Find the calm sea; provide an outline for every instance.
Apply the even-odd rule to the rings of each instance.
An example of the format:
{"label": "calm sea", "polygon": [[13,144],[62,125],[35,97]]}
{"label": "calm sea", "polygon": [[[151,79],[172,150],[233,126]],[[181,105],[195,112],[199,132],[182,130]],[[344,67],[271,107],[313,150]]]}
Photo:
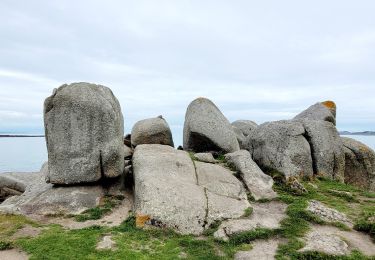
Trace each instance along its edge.
{"label": "calm sea", "polygon": [[[47,154],[45,140],[43,137],[16,137],[14,138],[0,138],[0,172],[8,172],[12,171],[25,172],[39,171],[43,163],[43,162],[47,161]],[[355,136],[347,136],[356,139],[364,143],[370,147],[375,150],[375,136]]]}

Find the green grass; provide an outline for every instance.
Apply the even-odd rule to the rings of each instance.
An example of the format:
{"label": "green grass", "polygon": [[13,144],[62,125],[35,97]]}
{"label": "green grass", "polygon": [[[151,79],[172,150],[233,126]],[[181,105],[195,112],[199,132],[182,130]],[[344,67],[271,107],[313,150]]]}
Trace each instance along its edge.
{"label": "green grass", "polygon": [[115,196],[108,196],[104,198],[104,203],[101,205],[97,207],[89,209],[80,214],[76,215],[73,215],[76,221],[81,222],[83,222],[89,220],[95,220],[100,219],[106,214],[110,212],[115,207],[120,204],[123,197]]}
{"label": "green grass", "polygon": [[253,208],[251,207],[247,207],[249,208],[246,208],[244,212],[243,217],[249,217],[253,212]]}
{"label": "green grass", "polygon": [[[211,236],[204,239],[200,239],[193,236],[184,235],[180,235],[168,229],[151,229],[147,230],[135,228],[135,217],[130,217],[119,226],[112,228],[107,228],[96,226],[88,228],[76,230],[65,230],[58,226],[52,226],[38,237],[33,239],[21,239],[16,242],[18,246],[31,255],[30,259],[176,259],[180,256],[185,256],[189,259],[227,259],[232,258],[237,250],[250,248],[244,245],[236,246],[225,243],[216,242]],[[96,244],[104,234],[111,234],[114,240],[117,244],[117,250],[113,251],[107,250],[95,250]]]}
{"label": "green grass", "polygon": [[278,230],[275,230],[263,228],[256,228],[256,229],[249,231],[236,234],[230,237],[229,243],[227,244],[234,245],[239,245],[249,243],[257,239],[266,239],[270,238],[274,236],[278,233]]}
{"label": "green grass", "polygon": [[9,249],[13,248],[13,246],[11,242],[7,241],[0,241],[0,251]]}
{"label": "green grass", "polygon": [[[279,194],[279,200],[288,204],[286,212],[287,216],[281,223],[280,228],[274,230],[261,228],[231,236],[228,242],[216,241],[213,236],[214,232],[218,229],[220,222],[215,222],[199,237],[178,234],[168,229],[151,228],[143,229],[136,228],[134,215],[130,217],[120,225],[112,228],[96,226],[75,230],[67,230],[58,225],[45,225],[41,234],[34,238],[20,238],[12,241],[12,235],[19,229],[27,225],[40,225],[21,216],[5,215],[0,215],[0,250],[12,247],[17,247],[28,253],[31,259],[177,259],[182,256],[191,259],[232,259],[237,251],[251,249],[249,243],[257,239],[280,238],[286,242],[278,247],[276,259],[370,259],[355,251],[348,256],[342,257],[334,257],[316,252],[298,252],[304,245],[301,239],[310,229],[311,224],[328,224],[336,226],[344,230],[349,229],[343,223],[327,223],[306,210],[309,200],[314,199],[322,202],[331,207],[348,214],[356,223],[355,228],[374,236],[374,224],[367,219],[375,214],[375,203],[362,201],[362,197],[371,198],[371,193],[365,193],[361,190],[351,186],[323,179],[313,181],[318,188],[313,187],[306,182],[303,183],[308,192],[297,196],[285,185],[279,183],[273,187]],[[84,219],[95,219],[100,218],[114,207],[117,202],[109,197],[100,207],[91,209],[80,215]],[[96,245],[103,235],[111,235],[117,246],[117,250],[95,250]],[[356,200],[349,202],[346,196],[338,195],[331,190],[350,192]],[[245,217],[251,215],[253,208],[247,208],[244,213]]]}

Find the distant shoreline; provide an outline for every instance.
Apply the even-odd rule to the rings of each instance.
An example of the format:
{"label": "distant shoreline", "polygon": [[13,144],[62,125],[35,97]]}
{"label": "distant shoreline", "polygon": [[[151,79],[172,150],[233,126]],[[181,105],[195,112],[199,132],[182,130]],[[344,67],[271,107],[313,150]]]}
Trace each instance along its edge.
{"label": "distant shoreline", "polygon": [[7,138],[12,137],[46,137],[43,135],[18,135],[6,134],[4,135],[0,135],[0,138],[9,137]]}
{"label": "distant shoreline", "polygon": [[353,135],[368,136],[375,136],[375,132],[373,131],[356,132],[342,131],[340,131],[339,134],[342,135]]}

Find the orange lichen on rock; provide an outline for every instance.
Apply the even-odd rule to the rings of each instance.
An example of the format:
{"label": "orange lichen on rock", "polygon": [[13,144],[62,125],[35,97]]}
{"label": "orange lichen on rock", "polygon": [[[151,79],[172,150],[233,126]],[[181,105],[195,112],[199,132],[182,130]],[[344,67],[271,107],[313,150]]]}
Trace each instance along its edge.
{"label": "orange lichen on rock", "polygon": [[140,228],[145,226],[145,223],[151,219],[149,215],[145,215],[139,214],[137,212],[136,217],[136,227],[140,227]]}
{"label": "orange lichen on rock", "polygon": [[332,101],[325,101],[321,103],[323,104],[323,105],[330,109],[336,109],[336,104]]}

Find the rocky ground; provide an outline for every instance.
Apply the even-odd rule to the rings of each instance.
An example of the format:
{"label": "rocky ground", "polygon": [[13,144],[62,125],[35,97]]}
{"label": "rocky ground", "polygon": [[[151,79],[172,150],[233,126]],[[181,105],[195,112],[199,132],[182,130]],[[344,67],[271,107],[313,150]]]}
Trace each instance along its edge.
{"label": "rocky ground", "polygon": [[[327,180],[301,183],[307,188],[307,194],[297,195],[284,186],[277,184],[273,187],[277,190],[277,198],[258,202],[249,202],[252,210],[247,212],[237,220],[225,221],[213,225],[201,235],[195,236],[178,234],[167,228],[156,228],[151,226],[140,228],[136,228],[135,217],[132,213],[132,194],[128,194],[121,203],[117,205],[99,219],[80,222],[72,216],[52,216],[41,219],[31,219],[17,215],[0,215],[0,240],[4,250],[0,251],[0,259],[126,259],[151,258],[156,259],[177,258],[200,259],[204,258],[215,259],[283,259],[287,257],[294,259],[321,259],[329,255],[329,259],[372,259],[375,255],[374,234],[356,231],[361,229],[360,223],[367,217],[371,219],[366,223],[373,223],[373,218],[367,216],[375,213],[374,194],[351,186]],[[54,247],[50,246],[54,240]]]}
{"label": "rocky ground", "polygon": [[205,98],[198,98],[192,101],[186,111],[182,146],[175,149],[169,125],[162,116],[141,120],[134,125],[131,134],[123,136],[124,123],[120,105],[109,88],[89,83],[75,83],[57,88],[45,101],[44,114],[48,160],[37,173],[5,173],[0,175],[0,246],[0,259],[20,258],[49,259],[249,259],[374,259],[375,203],[375,152],[360,142],[339,137],[336,127],[336,105],[331,101],[315,103],[292,119],[257,124],[249,120],[237,120],[231,124],[212,101]]}

